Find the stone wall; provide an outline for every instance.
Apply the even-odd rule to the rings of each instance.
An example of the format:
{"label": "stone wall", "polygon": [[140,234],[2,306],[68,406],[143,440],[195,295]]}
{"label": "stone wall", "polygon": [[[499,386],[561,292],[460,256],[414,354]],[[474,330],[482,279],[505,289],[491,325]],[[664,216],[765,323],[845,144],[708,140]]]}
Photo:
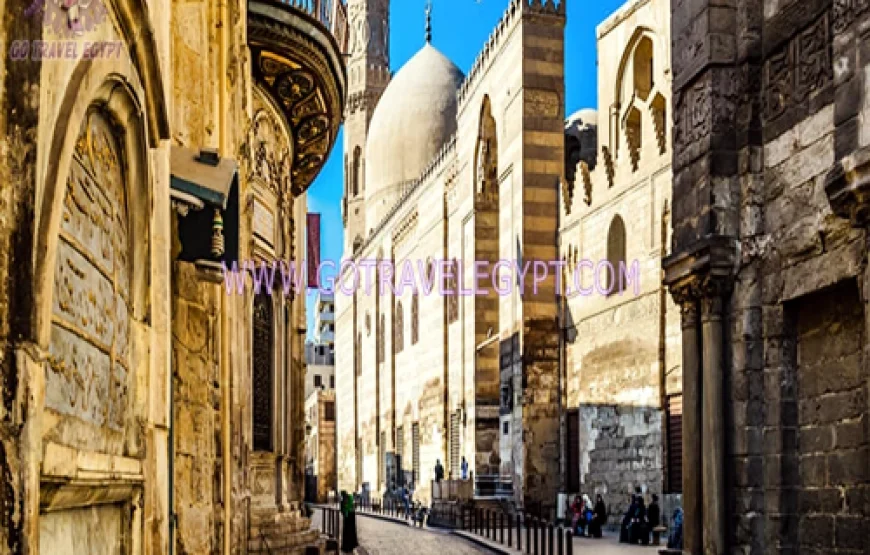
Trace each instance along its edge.
{"label": "stone wall", "polygon": [[[868,489],[870,478],[868,376],[866,328],[866,237],[862,183],[866,183],[868,137],[858,122],[868,114],[866,32],[869,14],[865,3],[833,0],[725,5],[699,0],[673,2],[675,114],[674,255],[665,262],[668,282],[682,308],[684,345],[684,437],[697,437],[697,442],[684,445],[684,501],[687,509],[686,548],[691,553],[774,552],[858,553],[867,551]],[[723,390],[725,403],[702,392]]]}
{"label": "stone wall", "polygon": [[175,543],[177,554],[219,552],[222,545],[223,515],[221,509],[224,479],[223,472],[221,414],[224,409],[221,402],[220,355],[219,285],[201,281],[193,263],[176,262],[174,267],[173,340],[173,397],[174,479],[173,499],[176,517]]}
{"label": "stone wall", "polygon": [[[561,221],[559,237],[562,259],[566,262],[564,312],[561,319],[564,336],[563,362],[567,410],[578,411],[579,453],[569,453],[569,448],[578,438],[566,437],[564,445],[565,487],[578,482],[581,493],[602,494],[612,516],[611,524],[618,523],[636,486],[645,492],[661,494],[667,490],[667,397],[681,393],[679,314],[661,283],[661,257],[668,252],[672,185],[670,132],[663,123],[671,118],[669,3],[665,0],[630,1],[598,26],[598,72],[599,106],[596,125],[589,132],[597,134],[597,158],[577,163],[573,181],[563,186],[560,199]],[[603,261],[619,264],[611,249],[616,228],[622,230],[626,274],[624,291],[609,285]],[[589,126],[595,124],[594,110],[584,110],[568,119]],[[649,67],[646,84],[638,77]]]}
{"label": "stone wall", "polygon": [[580,478],[582,492],[589,494],[592,499],[599,492],[606,501],[611,524],[615,524],[628,508],[629,497],[639,487],[643,492],[660,493],[663,484],[662,415],[661,409],[655,408],[612,405],[608,406],[581,406],[579,410],[581,458]]}

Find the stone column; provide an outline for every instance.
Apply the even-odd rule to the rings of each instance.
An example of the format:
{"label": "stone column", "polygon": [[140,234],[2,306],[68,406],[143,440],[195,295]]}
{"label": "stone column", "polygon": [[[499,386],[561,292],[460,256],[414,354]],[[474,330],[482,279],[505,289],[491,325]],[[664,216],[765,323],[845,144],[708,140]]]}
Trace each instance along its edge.
{"label": "stone column", "polygon": [[689,286],[673,290],[673,295],[681,310],[682,336],[683,415],[682,420],[683,505],[684,515],[684,553],[696,555],[701,554],[703,515],[703,492],[701,475],[702,443],[702,397],[700,338],[698,323],[698,300]]}
{"label": "stone column", "polygon": [[726,527],[725,452],[725,411],[723,331],[723,298],[725,291],[721,284],[708,281],[705,287],[704,296],[701,300],[703,337],[702,376],[703,421],[701,433],[702,441],[703,515],[703,553],[710,555],[723,555],[726,551]]}

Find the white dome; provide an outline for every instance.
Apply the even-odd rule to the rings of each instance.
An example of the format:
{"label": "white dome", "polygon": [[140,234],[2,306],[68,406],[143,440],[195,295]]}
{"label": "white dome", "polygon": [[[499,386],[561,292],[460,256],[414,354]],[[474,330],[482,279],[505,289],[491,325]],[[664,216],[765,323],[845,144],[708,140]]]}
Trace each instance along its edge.
{"label": "white dome", "polygon": [[366,222],[372,227],[376,226],[398,199],[405,186],[419,177],[444,144],[456,132],[457,92],[464,77],[460,69],[428,42],[400,69],[384,92],[374,112],[370,125],[365,157],[366,209]]}
{"label": "white dome", "polygon": [[581,109],[576,112],[567,118],[566,123],[566,130],[572,127],[597,126],[597,111],[594,109],[585,108],[587,109]]}

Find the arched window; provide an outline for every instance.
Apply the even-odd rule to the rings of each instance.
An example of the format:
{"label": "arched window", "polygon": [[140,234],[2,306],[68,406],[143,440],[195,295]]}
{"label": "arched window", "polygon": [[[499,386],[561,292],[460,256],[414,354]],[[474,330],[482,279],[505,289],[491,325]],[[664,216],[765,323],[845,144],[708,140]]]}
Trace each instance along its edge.
{"label": "arched window", "polygon": [[253,448],[257,451],[271,451],[273,447],[272,437],[273,413],[273,368],[274,338],[272,297],[265,294],[255,296],[253,308],[252,391],[253,401],[252,405],[253,417]]}
{"label": "arched window", "polygon": [[360,146],[356,146],[353,153],[352,174],[352,182],[353,196],[355,197],[359,195],[360,178],[361,154],[361,150]]}
{"label": "arched window", "polygon": [[652,40],[648,37],[643,37],[639,42],[634,52],[633,58],[634,88],[636,94],[641,100],[646,101],[654,85],[653,48]]}
{"label": "arched window", "polygon": [[605,287],[609,295],[620,293],[625,290],[625,285],[623,277],[623,271],[626,261],[626,232],[623,220],[619,215],[616,215],[611,222],[608,233],[607,242],[607,259],[613,270],[608,272],[606,280]]}
{"label": "arched window", "polygon": [[394,352],[398,354],[403,350],[404,344],[404,319],[402,303],[399,301],[396,306],[394,328]]}
{"label": "arched window", "polygon": [[411,306],[411,345],[417,344],[419,337],[419,301],[418,294],[414,293],[412,297]]}
{"label": "arched window", "polygon": [[458,321],[459,313],[459,302],[458,281],[459,265],[456,259],[452,260],[452,271],[448,278],[444,289],[447,296],[447,316],[448,324]]}

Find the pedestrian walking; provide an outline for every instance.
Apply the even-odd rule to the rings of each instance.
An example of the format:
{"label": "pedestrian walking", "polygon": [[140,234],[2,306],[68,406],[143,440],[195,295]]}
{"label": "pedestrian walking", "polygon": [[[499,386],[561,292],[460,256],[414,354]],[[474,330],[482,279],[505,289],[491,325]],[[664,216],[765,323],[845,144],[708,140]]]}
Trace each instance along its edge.
{"label": "pedestrian walking", "polygon": [[410,499],[411,495],[407,485],[404,485],[401,492],[404,509],[404,516],[407,521],[410,513]]}
{"label": "pedestrian walking", "polygon": [[465,457],[463,456],[462,455],[461,464],[461,479],[463,480],[467,480],[468,478],[468,463]]}
{"label": "pedestrian walking", "polygon": [[359,546],[356,527],[354,500],[353,495],[349,494],[345,491],[341,491],[341,512],[343,519],[343,526],[341,542],[341,551],[344,553],[353,553],[355,549]]}
{"label": "pedestrian walking", "polygon": [[440,483],[443,479],[444,475],[444,469],[441,464],[440,459],[437,459],[434,471],[435,471],[435,479],[436,483]]}

